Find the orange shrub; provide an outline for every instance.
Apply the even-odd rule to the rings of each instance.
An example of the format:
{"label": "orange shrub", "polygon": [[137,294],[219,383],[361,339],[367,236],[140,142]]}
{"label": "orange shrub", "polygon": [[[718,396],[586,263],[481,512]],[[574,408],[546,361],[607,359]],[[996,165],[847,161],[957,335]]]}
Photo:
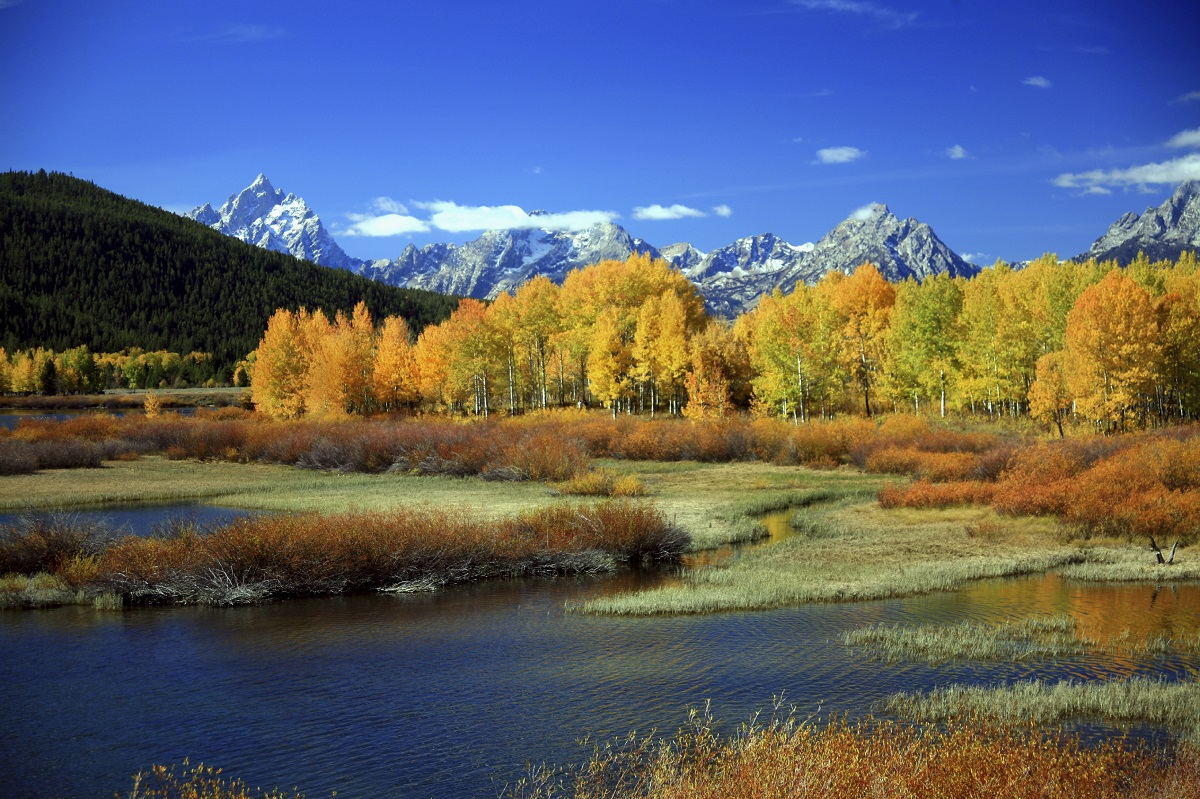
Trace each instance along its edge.
{"label": "orange shrub", "polygon": [[968,481],[933,483],[923,480],[919,480],[905,487],[887,486],[880,492],[879,499],[880,505],[886,508],[897,507],[935,508],[966,504],[987,505],[991,503],[996,489],[995,484],[979,481]]}
{"label": "orange shrub", "polygon": [[611,561],[675,560],[688,545],[688,538],[652,507],[618,500],[589,506],[552,506],[498,522],[474,520],[461,512],[408,508],[383,513],[245,517],[205,535],[186,534],[167,538],[124,538],[103,552],[97,567],[98,580],[134,601],[233,604],[283,596],[326,594],[383,587],[422,579],[434,584],[491,577],[556,571],[573,572],[611,568]]}

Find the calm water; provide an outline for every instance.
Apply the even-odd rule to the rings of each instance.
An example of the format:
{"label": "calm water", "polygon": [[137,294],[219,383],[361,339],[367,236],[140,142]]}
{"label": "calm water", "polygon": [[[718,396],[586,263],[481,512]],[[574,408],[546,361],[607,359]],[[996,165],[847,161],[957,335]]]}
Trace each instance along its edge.
{"label": "calm water", "polygon": [[151,764],[206,761],[254,785],[298,787],[311,799],[338,797],[492,797],[534,763],[566,763],[586,757],[581,738],[603,741],[636,729],[669,732],[686,723],[688,709],[710,700],[715,716],[732,729],[782,694],[803,713],[865,713],[890,693],[958,682],[998,683],[1035,677],[1088,679],[1153,673],[1180,680],[1200,677],[1200,658],[1088,658],[1017,664],[892,665],[875,664],[837,642],[841,632],[868,624],[993,620],[1039,613],[1069,612],[1082,620],[1085,634],[1182,632],[1200,629],[1200,587],[1093,587],[1046,577],[986,582],[959,592],[910,599],[698,617],[634,619],[595,618],[564,613],[564,603],[667,579],[653,573],[599,579],[502,581],[413,596],[366,596],[291,602],[241,609],[159,608],[104,614],[79,608],[0,614],[0,703],[7,711],[0,729],[0,795],[7,797],[107,797],[130,786],[129,775]]}
{"label": "calm water", "polygon": [[[28,419],[55,421],[63,421],[83,415],[98,414],[110,414],[115,416],[138,415],[144,415],[143,408],[133,407],[116,410],[104,409],[66,409],[52,410],[30,409],[15,409],[7,408],[0,411],[0,427],[12,430],[23,420]],[[196,412],[196,408],[192,407],[169,408],[168,412],[183,415],[191,415]]]}
{"label": "calm water", "polygon": [[[73,522],[83,525],[98,524],[106,526],[119,535],[149,536],[158,532],[171,521],[185,521],[204,527],[224,525],[240,517],[259,515],[261,511],[194,504],[173,503],[160,505],[108,505],[101,508],[74,509],[61,513]],[[0,525],[10,524],[30,515],[58,515],[54,512],[29,512],[0,512]]]}

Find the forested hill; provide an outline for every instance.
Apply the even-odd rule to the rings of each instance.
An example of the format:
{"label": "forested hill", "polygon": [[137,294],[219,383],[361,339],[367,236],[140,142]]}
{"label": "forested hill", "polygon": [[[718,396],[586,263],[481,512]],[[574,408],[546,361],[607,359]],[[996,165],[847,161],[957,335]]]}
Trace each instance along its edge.
{"label": "forested hill", "polygon": [[34,174],[14,171],[0,175],[0,345],[9,350],[42,346],[60,351],[86,343],[93,351],[116,352],[128,347],[211,353],[219,365],[228,366],[254,349],[276,308],[322,308],[331,318],[338,309],[350,312],[357,301],[364,301],[377,321],[390,314],[404,317],[414,331],[446,318],[457,304],[457,298],[426,291],[394,288],[347,272],[317,265],[240,242],[173,213],[119,196],[82,179],[44,171]]}

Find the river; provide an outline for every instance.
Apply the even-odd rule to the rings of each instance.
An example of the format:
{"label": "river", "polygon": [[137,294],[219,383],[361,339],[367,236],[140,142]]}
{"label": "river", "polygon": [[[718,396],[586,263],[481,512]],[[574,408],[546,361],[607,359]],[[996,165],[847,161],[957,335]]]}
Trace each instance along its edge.
{"label": "river", "polygon": [[590,751],[578,741],[602,742],[635,730],[670,732],[687,723],[687,710],[707,702],[727,730],[784,696],[802,716],[839,711],[859,716],[894,691],[926,689],[954,682],[999,683],[1035,677],[1089,679],[1147,674],[1182,680],[1200,677],[1200,658],[1090,657],[1014,664],[884,665],[840,644],[841,632],[877,622],[913,624],[964,620],[995,621],[1037,613],[1072,613],[1090,635],[1130,628],[1137,634],[1200,629],[1200,586],[1088,586],[1049,576],[983,582],[957,592],[898,600],[701,616],[630,619],[583,616],[566,612],[565,605],[590,596],[652,585],[671,576],[650,572],[605,577],[483,582],[426,594],[300,600],[246,608],[143,608],[107,613],[76,607],[0,614],[0,704],[7,709],[0,731],[0,795],[13,799],[104,797],[129,789],[131,774],[154,763],[206,762],[255,786],[297,787],[310,799],[368,797],[494,797],[531,764],[578,762]]}

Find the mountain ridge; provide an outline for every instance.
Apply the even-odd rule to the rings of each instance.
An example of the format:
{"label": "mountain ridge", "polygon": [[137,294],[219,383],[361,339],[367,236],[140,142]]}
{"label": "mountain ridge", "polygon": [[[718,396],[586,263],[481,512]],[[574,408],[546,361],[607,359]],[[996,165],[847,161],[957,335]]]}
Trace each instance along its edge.
{"label": "mountain ridge", "polygon": [[1158,207],[1149,206],[1142,215],[1130,211],[1113,222],[1105,233],[1094,242],[1088,252],[1076,256],[1071,260],[1115,260],[1123,264],[1129,263],[1142,253],[1150,260],[1177,260],[1184,251],[1200,249],[1200,181],[1189,180],[1180,183],[1173,193]]}
{"label": "mountain ridge", "polygon": [[[888,281],[919,280],[938,274],[969,277],[982,270],[947,247],[928,224],[911,217],[900,219],[884,204],[873,204],[857,210],[814,243],[794,245],[768,233],[745,237],[704,254],[685,241],[658,249],[610,221],[576,231],[523,228],[488,230],[466,244],[440,243],[406,246],[397,258],[368,261],[348,257],[301,198],[274,188],[262,173],[249,187],[231,196],[218,211],[207,204],[194,209],[188,216],[236,238],[324,265],[345,269],[389,285],[488,299],[515,288],[538,274],[560,283],[569,271],[606,259],[622,260],[635,253],[664,258],[696,284],[709,312],[729,319],[752,308],[762,295],[778,289],[791,292],[799,283],[813,284],[833,270],[847,274],[863,262],[873,262]],[[1114,259],[1127,264],[1142,250],[1153,260],[1177,258],[1181,251],[1200,247],[1200,182],[1184,182],[1160,208],[1122,215],[1082,258]]]}

